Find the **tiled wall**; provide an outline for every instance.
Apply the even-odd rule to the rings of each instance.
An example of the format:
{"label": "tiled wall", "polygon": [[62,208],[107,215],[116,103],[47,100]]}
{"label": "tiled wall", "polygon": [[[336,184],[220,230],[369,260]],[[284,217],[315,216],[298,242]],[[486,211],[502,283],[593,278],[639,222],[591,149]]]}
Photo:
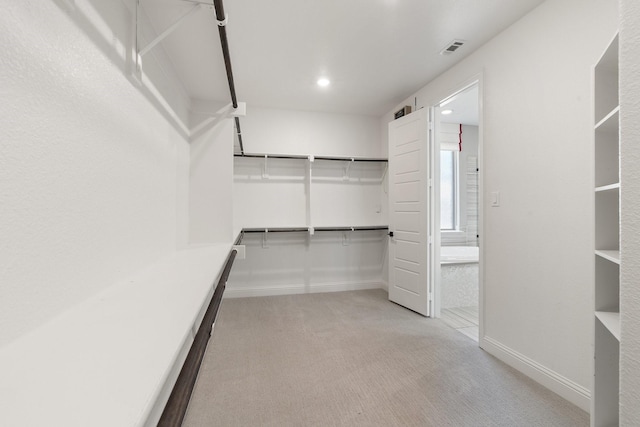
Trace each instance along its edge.
{"label": "tiled wall", "polygon": [[478,160],[476,156],[467,156],[466,173],[466,188],[467,200],[466,207],[467,213],[466,246],[478,246],[478,192],[479,188],[478,181]]}

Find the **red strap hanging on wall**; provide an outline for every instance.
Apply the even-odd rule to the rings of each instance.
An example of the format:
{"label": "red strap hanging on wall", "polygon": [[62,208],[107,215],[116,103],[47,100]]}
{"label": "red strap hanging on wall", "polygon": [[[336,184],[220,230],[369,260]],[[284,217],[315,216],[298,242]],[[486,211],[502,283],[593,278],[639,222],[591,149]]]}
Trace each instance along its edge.
{"label": "red strap hanging on wall", "polygon": [[459,127],[459,150],[461,153],[462,149],[462,124],[460,124]]}

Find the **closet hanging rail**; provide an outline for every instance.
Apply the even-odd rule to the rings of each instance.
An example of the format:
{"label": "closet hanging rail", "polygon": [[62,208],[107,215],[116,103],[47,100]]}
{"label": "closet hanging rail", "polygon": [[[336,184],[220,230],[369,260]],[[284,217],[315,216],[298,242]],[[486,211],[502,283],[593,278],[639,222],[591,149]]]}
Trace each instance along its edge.
{"label": "closet hanging rail", "polygon": [[[240,154],[234,154],[234,157],[257,158],[285,159],[308,159],[310,156],[300,155],[267,154],[245,153]],[[314,160],[346,161],[361,162],[388,162],[388,159],[380,158],[344,157],[318,156],[313,156]]]}
{"label": "closet hanging rail", "polygon": [[316,161],[317,160],[334,160],[343,161],[366,162],[385,162],[389,161],[387,159],[379,158],[362,158],[352,157],[354,158],[348,157],[341,157],[319,156],[315,156]]}
{"label": "closet hanging rail", "polygon": [[367,231],[384,230],[388,230],[388,226],[362,226],[358,227],[315,227],[314,230],[317,231]]}
{"label": "closet hanging rail", "polygon": [[[329,232],[342,231],[367,231],[384,230],[388,230],[388,226],[360,226],[358,227],[314,227],[313,230],[317,232],[325,231]],[[281,228],[270,228],[267,227],[263,228],[243,228],[242,233],[286,232],[307,232],[311,229],[307,227]]]}
{"label": "closet hanging rail", "polygon": [[[229,45],[226,31],[227,17],[224,10],[224,6],[222,0],[214,0],[214,5],[223,55],[227,77],[232,103],[233,108],[238,108],[238,104],[235,87],[233,74],[229,50]],[[238,139],[241,153],[244,153],[243,143],[242,138],[239,118],[235,117],[236,132]]]}
{"label": "closet hanging rail", "polygon": [[253,233],[276,232],[307,232],[310,230],[306,227],[301,227],[297,228],[246,228],[241,231],[245,234],[248,233]]}

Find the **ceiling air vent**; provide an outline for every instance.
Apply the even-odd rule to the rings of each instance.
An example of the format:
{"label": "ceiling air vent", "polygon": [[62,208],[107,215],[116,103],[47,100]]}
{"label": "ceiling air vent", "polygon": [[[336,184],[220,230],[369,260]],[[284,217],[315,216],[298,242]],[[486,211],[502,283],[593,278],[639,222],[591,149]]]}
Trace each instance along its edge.
{"label": "ceiling air vent", "polygon": [[454,52],[464,44],[464,41],[458,40],[454,40],[448,44],[440,53],[442,55],[446,55],[450,54]]}

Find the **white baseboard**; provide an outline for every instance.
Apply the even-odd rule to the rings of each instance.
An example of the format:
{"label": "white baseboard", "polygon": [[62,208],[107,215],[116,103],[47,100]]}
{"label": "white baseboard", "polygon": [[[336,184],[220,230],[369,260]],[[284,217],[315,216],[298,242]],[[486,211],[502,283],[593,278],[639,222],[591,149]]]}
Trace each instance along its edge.
{"label": "white baseboard", "polygon": [[294,294],[320,293],[357,290],[374,289],[384,289],[384,284],[381,282],[347,282],[345,283],[332,283],[305,285],[307,284],[294,285],[246,288],[236,288],[232,286],[227,286],[224,293],[224,298],[252,297],[261,296],[291,295]]}
{"label": "white baseboard", "polygon": [[552,370],[540,364],[518,352],[489,337],[481,337],[480,347],[486,351],[529,377],[587,412],[590,412],[590,390],[572,381]]}

